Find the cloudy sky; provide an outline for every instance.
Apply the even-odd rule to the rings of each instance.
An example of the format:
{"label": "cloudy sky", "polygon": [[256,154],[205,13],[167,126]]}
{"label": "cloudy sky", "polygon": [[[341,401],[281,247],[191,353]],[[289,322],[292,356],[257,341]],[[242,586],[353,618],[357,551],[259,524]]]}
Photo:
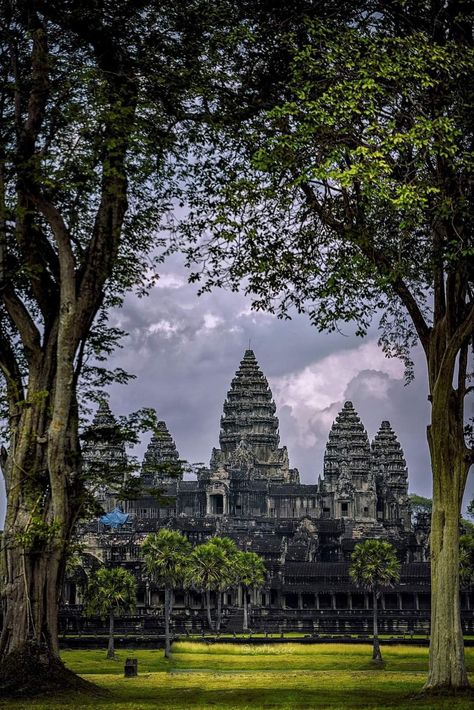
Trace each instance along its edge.
{"label": "cloudy sky", "polygon": [[[378,347],[376,330],[363,340],[354,337],[348,328],[344,334],[321,334],[301,315],[290,321],[281,321],[271,315],[251,312],[249,300],[242,295],[218,290],[198,298],[196,285],[189,285],[180,258],[176,255],[162,267],[162,277],[148,298],[129,297],[124,306],[115,316],[116,322],[129,333],[122,350],[118,351],[110,364],[124,368],[138,377],[127,386],[118,386],[111,391],[110,403],[116,413],[125,414],[144,406],[155,408],[160,419],[164,419],[175,440],[181,457],[191,462],[208,463],[213,446],[218,446],[219,422],[226,393],[249,341],[273,391],[280,423],[281,444],[288,447],[291,466],[299,469],[302,483],[314,483],[322,472],[324,450],[331,425],[346,399],[352,400],[372,440],[383,418],[390,421],[404,449],[409,471],[410,491],[431,496],[431,480],[426,435],[429,412],[427,385],[421,353],[415,353],[416,380],[405,387],[402,363],[386,359]],[[466,501],[474,496],[474,478],[471,471]]]}

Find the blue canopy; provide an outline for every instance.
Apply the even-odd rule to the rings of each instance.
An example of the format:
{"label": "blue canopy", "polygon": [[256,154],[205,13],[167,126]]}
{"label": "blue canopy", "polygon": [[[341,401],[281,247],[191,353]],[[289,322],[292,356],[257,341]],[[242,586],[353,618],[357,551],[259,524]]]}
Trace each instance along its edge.
{"label": "blue canopy", "polygon": [[100,517],[100,522],[112,528],[118,528],[128,521],[129,517],[129,514],[125,514],[117,506],[113,511],[109,512],[104,515]]}

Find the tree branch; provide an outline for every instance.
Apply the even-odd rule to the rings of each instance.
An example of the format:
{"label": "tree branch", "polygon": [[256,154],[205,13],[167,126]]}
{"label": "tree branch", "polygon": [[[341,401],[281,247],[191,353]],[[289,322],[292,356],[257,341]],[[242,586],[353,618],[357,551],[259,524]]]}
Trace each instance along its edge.
{"label": "tree branch", "polygon": [[20,367],[16,356],[9,340],[5,335],[0,325],[0,368],[5,378],[7,385],[7,393],[10,412],[10,416],[14,414],[13,410],[18,402],[24,400],[24,391]]}
{"label": "tree branch", "polygon": [[301,185],[308,205],[317,215],[321,222],[331,228],[343,238],[353,243],[378,270],[381,276],[387,278],[404,305],[414,325],[425,353],[429,350],[430,328],[426,322],[415,298],[406,283],[399,275],[395,274],[391,264],[386,254],[380,250],[376,249],[373,241],[364,229],[361,236],[361,230],[353,225],[338,220],[330,213],[323,206],[312,189],[306,182]]}
{"label": "tree branch", "polygon": [[75,299],[76,295],[75,272],[76,265],[71,243],[71,239],[69,231],[58,209],[39,192],[34,192],[30,195],[32,200],[49,224],[53,233],[57,245],[60,274],[60,280],[62,296],[65,297]]}
{"label": "tree branch", "polygon": [[438,369],[438,373],[434,385],[433,389],[436,387],[446,367],[451,369],[458,353],[465,344],[467,345],[474,332],[474,304],[471,304],[467,315],[454,332],[448,342]]}
{"label": "tree branch", "polygon": [[29,362],[36,360],[41,356],[41,340],[40,333],[25,305],[18,295],[11,286],[7,286],[3,291],[2,296],[6,309],[19,333],[27,357]]}

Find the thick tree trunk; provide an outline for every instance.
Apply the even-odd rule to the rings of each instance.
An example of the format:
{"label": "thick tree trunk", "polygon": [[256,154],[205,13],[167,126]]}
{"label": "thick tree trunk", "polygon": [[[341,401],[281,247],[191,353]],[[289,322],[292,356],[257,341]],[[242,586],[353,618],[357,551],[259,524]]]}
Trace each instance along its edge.
{"label": "thick tree trunk", "polygon": [[465,665],[463,636],[460,611],[459,574],[459,524],[463,494],[469,466],[464,445],[463,424],[459,419],[453,399],[450,381],[446,388],[450,394],[447,398],[433,397],[432,421],[428,433],[433,473],[433,503],[430,542],[431,570],[431,633],[429,674],[425,689],[431,691],[457,690],[467,688],[468,683]]}
{"label": "thick tree trunk", "polygon": [[165,587],[164,617],[165,623],[165,652],[164,654],[166,658],[170,657],[171,646],[170,637],[170,627],[171,605],[171,590],[167,587]]}
{"label": "thick tree trunk", "polygon": [[109,613],[109,634],[108,645],[107,658],[112,660],[115,658],[114,639],[114,612],[112,608]]}
{"label": "thick tree trunk", "polygon": [[[62,472],[52,487],[49,482],[50,466],[48,441],[45,433],[51,426],[49,393],[53,386],[50,379],[40,381],[32,376],[28,399],[12,432],[8,454],[3,466],[8,500],[0,562],[3,626],[0,638],[0,656],[2,669],[0,687],[13,696],[21,686],[25,695],[40,691],[40,684],[31,669],[31,687],[27,689],[17,663],[37,668],[47,678],[46,668],[51,668],[51,675],[58,678],[62,667],[59,658],[58,627],[58,610],[67,546],[80,504],[79,449],[75,415],[69,416],[61,430],[56,430],[56,435],[65,440],[55,463],[56,471]],[[7,677],[10,666],[15,676]]]}
{"label": "thick tree trunk", "polygon": [[206,603],[207,615],[208,623],[210,630],[214,630],[214,625],[212,620],[211,609],[211,600],[210,591],[208,588],[205,593]]}
{"label": "thick tree trunk", "polygon": [[[54,500],[47,483],[48,460],[44,437],[44,428],[47,424],[43,405],[34,406],[22,417],[18,427],[21,434],[12,438],[6,464],[6,476],[8,495],[8,502],[1,557],[2,595],[4,622],[0,643],[0,657],[4,657],[28,643],[42,644],[54,655],[59,656],[58,635],[58,608],[64,565],[64,551],[77,510],[69,505],[66,476],[63,484],[62,499],[65,508],[60,516],[54,513],[59,503]],[[70,465],[63,460],[63,469],[70,469]]]}
{"label": "thick tree trunk", "polygon": [[382,657],[379,640],[378,633],[378,598],[377,591],[373,589],[373,660],[378,663],[382,663]]}

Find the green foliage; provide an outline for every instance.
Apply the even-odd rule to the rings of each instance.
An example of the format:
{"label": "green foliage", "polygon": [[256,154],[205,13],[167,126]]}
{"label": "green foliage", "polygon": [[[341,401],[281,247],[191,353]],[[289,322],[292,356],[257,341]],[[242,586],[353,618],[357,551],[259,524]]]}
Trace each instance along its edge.
{"label": "green foliage", "polygon": [[133,612],[136,604],[136,580],[132,573],[121,567],[114,568],[103,568],[91,573],[85,592],[85,614],[90,615],[96,615],[106,618],[112,612],[114,616]]}
{"label": "green foliage", "polygon": [[207,591],[218,590],[226,587],[231,581],[230,570],[226,553],[221,545],[215,541],[205,543],[198,546],[193,550],[189,560],[189,566],[187,574],[187,583],[202,591]]}
{"label": "green foliage", "polygon": [[61,531],[61,524],[55,521],[50,523],[46,522],[41,516],[33,514],[28,525],[21,531],[16,533],[15,538],[24,550],[28,552],[33,552],[36,550],[47,548],[58,538]]}
{"label": "green foliage", "polygon": [[460,581],[462,587],[468,587],[474,583],[474,530],[472,530],[468,533],[460,536],[460,547],[459,551],[460,565]]}
{"label": "green foliage", "polygon": [[251,552],[238,552],[236,559],[237,578],[240,584],[242,584],[247,589],[260,587],[264,583],[266,570],[264,561],[258,554]]}
{"label": "green foliage", "polygon": [[397,559],[394,547],[389,543],[384,541],[368,539],[363,542],[356,545],[351,557],[350,577],[356,585],[370,591],[374,591],[378,594],[383,588],[390,587],[399,580],[401,566]]}
{"label": "green foliage", "polygon": [[214,536],[207,543],[224,554],[224,562],[221,569],[219,582],[217,590],[222,591],[234,587],[238,581],[238,559],[239,551],[234,541],[227,537]]}
{"label": "green foliage", "polygon": [[472,500],[471,500],[467,507],[467,512],[470,517],[474,518],[474,499]]}
{"label": "green foliage", "polygon": [[[203,292],[215,286],[239,287],[242,281],[255,306],[288,318],[295,312],[306,312],[319,330],[335,330],[342,323],[352,323],[358,335],[365,335],[375,314],[380,317],[381,342],[389,355],[402,357],[411,373],[410,349],[419,338],[421,319],[432,322],[429,298],[435,288],[434,274],[459,272],[464,289],[471,278],[467,266],[473,258],[471,181],[474,169],[471,114],[474,56],[471,42],[453,38],[456,33],[445,16],[437,36],[428,29],[433,21],[428,8],[405,6],[398,13],[390,3],[376,3],[366,15],[365,3],[353,3],[355,18],[346,7],[339,17],[327,18],[324,9],[307,13],[304,27],[274,38],[274,53],[279,53],[280,69],[272,79],[279,90],[269,97],[265,88],[256,89],[249,78],[246,52],[235,42],[234,54],[242,53],[234,68],[236,118],[247,108],[247,119],[233,121],[226,112],[232,88],[216,94],[216,108],[213,125],[203,132],[201,152],[188,170],[189,191],[184,198],[190,206],[189,220],[181,226],[181,235],[189,242],[188,261],[200,265],[191,278],[202,281]],[[258,73],[272,54],[266,46],[254,71]],[[252,98],[238,108],[245,87]]]}
{"label": "green foliage", "polygon": [[158,585],[173,589],[183,585],[185,578],[191,550],[191,546],[188,540],[179,532],[162,528],[158,533],[148,535],[142,545],[142,554],[146,571]]}
{"label": "green foliage", "polygon": [[432,500],[414,493],[409,495],[409,499],[412,512],[416,514],[421,513],[425,513],[430,514],[432,510]]}

